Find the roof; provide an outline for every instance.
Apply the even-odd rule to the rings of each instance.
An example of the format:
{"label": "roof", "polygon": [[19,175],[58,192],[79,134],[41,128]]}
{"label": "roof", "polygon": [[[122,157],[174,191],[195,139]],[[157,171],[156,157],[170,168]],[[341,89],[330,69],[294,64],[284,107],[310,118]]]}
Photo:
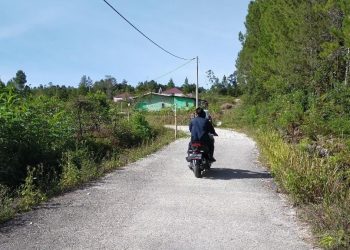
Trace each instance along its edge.
{"label": "roof", "polygon": [[165,93],[163,92],[164,93],[149,92],[147,93],[142,95],[135,98],[138,98],[150,95],[154,95],[168,97],[174,97],[174,96],[178,98],[183,98],[196,99],[193,97],[191,97],[183,95],[177,95]]}
{"label": "roof", "polygon": [[124,92],[126,93],[122,93],[116,96],[113,97],[118,98],[124,98],[122,99],[127,98],[132,98],[134,97],[129,94],[131,93]]}
{"label": "roof", "polygon": [[[165,94],[164,93],[164,92],[160,94],[161,93],[149,92],[140,96],[136,97],[136,99],[149,95],[165,96],[166,97],[172,97],[175,95]],[[183,95],[184,96],[175,96],[178,98],[184,98],[193,99],[195,100],[196,98],[191,96],[187,96]],[[206,100],[200,99],[199,98],[199,102],[209,103]]]}
{"label": "roof", "polygon": [[181,90],[175,87],[170,89],[169,89],[162,92],[164,94],[181,94],[182,96],[183,92]]}

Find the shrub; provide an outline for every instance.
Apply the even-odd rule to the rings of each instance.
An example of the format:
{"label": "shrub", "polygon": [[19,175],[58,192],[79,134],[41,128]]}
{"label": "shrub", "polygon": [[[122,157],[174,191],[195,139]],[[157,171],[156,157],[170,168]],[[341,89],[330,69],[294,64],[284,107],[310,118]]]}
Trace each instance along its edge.
{"label": "shrub", "polygon": [[5,88],[6,91],[2,93],[0,113],[0,170],[2,174],[0,178],[0,183],[7,185],[11,188],[17,187],[23,183],[27,174],[27,166],[36,166],[40,164],[43,166],[43,171],[45,175],[54,175],[55,172],[59,172],[59,160],[63,152],[72,146],[73,133],[72,122],[69,115],[63,109],[57,101],[45,99],[36,100],[25,99]]}
{"label": "shrub", "polygon": [[137,140],[141,142],[142,141],[149,140],[152,136],[152,130],[150,126],[145,118],[145,116],[140,113],[136,112],[131,116],[130,123],[132,130],[133,133],[137,139]]}
{"label": "shrub", "polygon": [[81,179],[80,172],[78,166],[80,159],[77,158],[74,152],[70,151],[72,152],[69,152],[65,153],[62,165],[62,172],[60,180],[60,186],[62,190],[65,190],[70,189],[76,186],[80,183],[80,177]]}
{"label": "shrub", "polygon": [[12,205],[13,202],[9,194],[9,188],[1,184],[0,185],[0,223],[10,218],[15,214],[15,210]]}
{"label": "shrub", "polygon": [[29,169],[28,167],[28,173],[25,179],[25,183],[21,186],[20,191],[20,202],[19,207],[20,209],[25,211],[29,209],[33,206],[46,199],[46,197],[38,188],[34,183],[34,178],[35,168]]}
{"label": "shrub", "polygon": [[130,125],[130,122],[129,122],[125,120],[121,120],[116,123],[114,127],[113,134],[115,149],[116,150],[120,150],[124,148],[130,148],[139,143],[140,143],[139,138],[133,133],[133,129]]}

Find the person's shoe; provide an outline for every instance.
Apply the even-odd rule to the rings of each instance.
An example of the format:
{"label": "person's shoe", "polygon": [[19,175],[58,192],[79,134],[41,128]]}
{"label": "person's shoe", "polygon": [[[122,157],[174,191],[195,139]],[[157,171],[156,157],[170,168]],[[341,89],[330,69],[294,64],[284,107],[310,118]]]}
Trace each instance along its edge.
{"label": "person's shoe", "polygon": [[210,161],[212,162],[216,162],[216,159],[213,157],[211,157]]}

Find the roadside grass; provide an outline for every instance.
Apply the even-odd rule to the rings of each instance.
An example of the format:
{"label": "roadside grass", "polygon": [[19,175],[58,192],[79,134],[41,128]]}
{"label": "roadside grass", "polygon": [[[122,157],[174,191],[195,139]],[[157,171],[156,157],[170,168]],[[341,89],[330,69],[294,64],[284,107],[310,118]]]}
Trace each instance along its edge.
{"label": "roadside grass", "polygon": [[[105,174],[128,164],[136,161],[150,154],[155,152],[171,142],[175,140],[173,130],[160,127],[156,128],[158,136],[153,139],[144,141],[137,147],[125,149],[119,153],[114,155],[109,159],[103,160],[101,164],[97,164],[88,158],[83,158],[82,162],[79,166],[75,163],[71,153],[67,153],[60,184],[60,191],[66,191],[78,187],[86,182],[98,179]],[[180,134],[179,138],[184,135]]]}
{"label": "roadside grass", "polygon": [[[40,190],[36,184],[40,179],[40,166],[37,168],[28,169],[28,174],[23,185],[17,190],[16,194],[11,194],[6,186],[0,185],[0,223],[4,222],[12,218],[18,213],[24,212],[54,196],[77,188],[90,181],[95,180],[116,169],[138,160],[146,156],[155,152],[175,140],[174,135],[174,130],[158,126],[156,129],[157,136],[150,140],[142,142],[138,147],[127,149],[104,160],[99,164],[96,163],[86,155],[86,152],[79,151],[75,152],[67,152],[64,157],[62,172],[56,182],[52,183],[50,192],[46,193]],[[179,132],[177,138],[185,137],[187,134]],[[82,160],[77,165],[77,159]]]}
{"label": "roadside grass", "polygon": [[332,157],[326,158],[310,155],[299,149],[297,145],[286,144],[280,136],[275,131],[259,131],[256,135],[257,141],[263,157],[276,180],[280,185],[292,198],[295,204],[304,208],[305,214],[304,218],[314,226],[315,233],[319,240],[321,246],[327,248],[338,249],[350,247],[350,205],[349,170],[337,162],[333,161]]}
{"label": "roadside grass", "polygon": [[9,219],[13,217],[15,213],[15,211],[13,207],[13,199],[10,198],[9,189],[5,186],[0,184],[0,223]]}
{"label": "roadside grass", "polygon": [[349,163],[350,147],[346,147],[347,142],[341,139],[333,139],[333,144],[337,144],[342,150],[337,150],[333,149],[327,156],[322,155],[306,140],[302,140],[298,143],[288,143],[276,130],[265,127],[267,126],[255,127],[247,125],[235,115],[235,111],[231,111],[224,116],[223,121],[223,126],[241,130],[247,133],[255,139],[260,150],[260,156],[262,161],[270,170],[280,189],[289,195],[294,203],[300,208],[302,219],[308,222],[313,228],[314,234],[318,240],[320,246],[327,249],[350,249],[350,174]]}
{"label": "roadside grass", "polygon": [[[175,114],[174,110],[166,109],[158,112],[152,112],[146,113],[144,114],[147,120],[151,126],[158,126],[156,127],[167,125],[174,125],[175,123]],[[177,125],[188,125],[191,119],[191,114],[193,114],[195,110],[191,110],[178,110],[176,116],[176,121]]]}

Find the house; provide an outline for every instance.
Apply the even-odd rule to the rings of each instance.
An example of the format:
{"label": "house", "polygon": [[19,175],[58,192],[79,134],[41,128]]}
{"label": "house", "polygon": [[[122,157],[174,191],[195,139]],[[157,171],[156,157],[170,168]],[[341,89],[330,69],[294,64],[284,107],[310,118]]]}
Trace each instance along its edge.
{"label": "house", "polygon": [[[170,94],[164,94],[165,90],[163,93],[155,93],[151,92],[136,98],[136,102],[135,109],[141,111],[159,111],[163,109],[170,108],[174,108],[176,104],[176,109],[183,109],[187,110],[196,107],[196,99],[194,98],[183,95],[183,96],[176,95],[176,93]],[[207,102],[203,100],[199,100],[199,105],[201,106],[207,104]]]}
{"label": "house", "polygon": [[131,93],[123,93],[121,94],[120,94],[116,96],[113,97],[113,101],[116,102],[126,101],[127,102],[132,102],[134,98],[134,97],[129,94]]}

